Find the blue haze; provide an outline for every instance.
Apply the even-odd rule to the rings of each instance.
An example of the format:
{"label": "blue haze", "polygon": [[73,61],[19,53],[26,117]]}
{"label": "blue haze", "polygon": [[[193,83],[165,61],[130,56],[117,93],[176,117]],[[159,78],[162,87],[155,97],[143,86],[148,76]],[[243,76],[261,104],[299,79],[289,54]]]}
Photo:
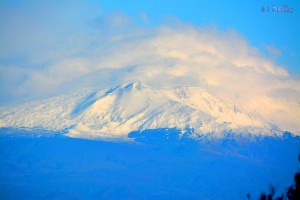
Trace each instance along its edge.
{"label": "blue haze", "polygon": [[[40,137],[32,136],[27,132],[13,130],[14,133],[7,134],[12,130],[2,129],[0,140],[1,151],[0,160],[0,193],[2,199],[246,199],[247,192],[251,194],[254,199],[263,191],[268,191],[270,184],[276,186],[279,194],[293,183],[293,176],[299,166],[297,158],[299,151],[299,138],[286,134],[282,138],[270,137],[233,137],[229,134],[224,139],[215,139],[203,138],[197,142],[186,135],[180,138],[180,132],[173,129],[162,129],[131,133],[128,137],[135,138],[135,142],[98,141],[69,138],[59,134]],[[23,133],[28,136],[19,136]]]}

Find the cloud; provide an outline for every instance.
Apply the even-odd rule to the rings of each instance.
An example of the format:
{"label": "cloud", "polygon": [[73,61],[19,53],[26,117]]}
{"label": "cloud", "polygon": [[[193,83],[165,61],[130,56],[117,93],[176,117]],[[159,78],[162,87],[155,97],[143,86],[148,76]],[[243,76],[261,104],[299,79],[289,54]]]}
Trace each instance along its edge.
{"label": "cloud", "polygon": [[[196,27],[192,25],[179,22],[157,27],[140,27],[127,16],[121,13],[114,13],[102,16],[90,21],[93,28],[87,33],[80,35],[68,35],[73,40],[66,40],[50,50],[40,54],[32,53],[28,58],[28,64],[34,63],[33,67],[13,66],[4,63],[0,66],[1,74],[1,93],[8,97],[2,101],[6,101],[12,96],[22,98],[25,94],[32,97],[40,95],[47,95],[67,90],[75,90],[82,87],[95,86],[100,88],[114,86],[125,82],[142,81],[153,87],[197,86],[202,87],[217,96],[233,102],[248,112],[257,113],[264,118],[276,124],[282,129],[300,133],[300,83],[299,78],[292,77],[283,67],[279,66],[272,60],[263,56],[258,49],[250,45],[243,37],[233,30],[220,31],[215,27]],[[36,56],[43,58],[38,62]]]}
{"label": "cloud", "polygon": [[277,57],[282,55],[282,52],[280,51],[281,50],[271,45],[264,45],[265,50],[269,53],[267,54],[270,54],[270,56],[275,57]]}

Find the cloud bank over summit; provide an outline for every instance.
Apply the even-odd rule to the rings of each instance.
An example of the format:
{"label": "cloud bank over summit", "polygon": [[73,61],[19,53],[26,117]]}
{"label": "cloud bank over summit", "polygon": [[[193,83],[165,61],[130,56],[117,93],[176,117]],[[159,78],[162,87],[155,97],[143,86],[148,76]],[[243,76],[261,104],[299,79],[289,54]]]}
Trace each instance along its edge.
{"label": "cloud bank over summit", "polygon": [[[52,95],[56,93],[93,86],[101,88],[109,87],[125,83],[139,81],[156,88],[186,86],[195,86],[203,88],[215,95],[228,100],[241,107],[249,113],[258,113],[280,127],[280,129],[300,133],[300,81],[298,77],[293,77],[285,70],[283,66],[279,66],[272,60],[263,56],[259,50],[250,44],[247,40],[233,30],[219,30],[215,27],[198,27],[178,21],[157,27],[143,27],[138,25],[126,15],[121,13],[112,13],[95,19],[91,21],[89,31],[83,32],[79,30],[76,34],[67,36],[51,41],[54,45],[39,52],[36,46],[34,50],[29,49],[25,61],[26,65],[8,64],[2,61],[0,67],[1,75],[0,80],[2,85],[0,89],[4,103],[11,101],[11,99]],[[9,51],[1,60],[10,59]],[[48,41],[43,41],[44,46]]]}

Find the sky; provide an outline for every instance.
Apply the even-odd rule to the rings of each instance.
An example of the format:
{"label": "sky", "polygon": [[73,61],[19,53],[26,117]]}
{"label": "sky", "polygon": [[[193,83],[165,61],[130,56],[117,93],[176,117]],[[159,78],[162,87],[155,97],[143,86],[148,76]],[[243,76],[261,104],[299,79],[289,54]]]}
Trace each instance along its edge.
{"label": "sky", "polygon": [[[194,0],[188,0],[183,2],[178,0],[152,1],[128,1],[125,6],[116,2],[106,1],[102,1],[102,10],[108,12],[116,10],[126,13],[130,16],[141,21],[146,17],[146,24],[151,25],[156,25],[162,23],[169,18],[175,17],[187,23],[191,23],[198,26],[217,26],[220,30],[234,29],[240,33],[253,45],[257,46],[261,51],[269,56],[282,55],[276,58],[278,63],[285,66],[291,73],[300,73],[299,61],[300,43],[299,34],[300,36],[300,20],[299,22],[300,14],[298,10],[300,5],[300,1],[264,1],[258,0],[241,2],[237,0],[224,1],[214,1],[206,0],[202,1]],[[295,10],[292,14],[283,13],[279,14],[271,11],[273,5],[277,7],[284,5],[288,5]],[[281,53],[276,53],[268,51],[268,47],[278,48]],[[269,6],[269,12],[262,12],[261,7]]]}
{"label": "sky", "polygon": [[[130,0],[125,3],[118,1],[64,1],[0,0],[0,104],[7,105],[51,96],[91,86],[100,88],[111,87],[125,82],[142,81],[154,87],[199,86],[220,97],[228,100],[242,107],[249,112],[259,112],[263,117],[279,124],[284,129],[300,132],[300,75],[300,37],[300,22],[299,1],[222,1],[196,1],[191,0],[181,1],[172,0],[156,1],[136,1]],[[274,12],[273,8],[284,6],[294,12]]]}

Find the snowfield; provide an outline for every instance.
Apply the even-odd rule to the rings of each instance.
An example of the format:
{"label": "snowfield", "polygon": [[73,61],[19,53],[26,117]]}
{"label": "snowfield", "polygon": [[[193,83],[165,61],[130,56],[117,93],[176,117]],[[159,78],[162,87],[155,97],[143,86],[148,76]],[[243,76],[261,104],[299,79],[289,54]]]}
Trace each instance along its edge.
{"label": "snowfield", "polygon": [[245,134],[264,135],[275,136],[282,135],[283,132],[273,124],[262,118],[256,113],[247,113],[231,103],[210,94],[207,91],[197,87],[187,87],[154,89],[140,82],[136,82],[102,90],[85,90],[69,95],[61,96],[42,101],[38,101],[12,107],[0,107],[0,127],[41,129],[64,132],[67,136],[83,138],[121,138],[128,139],[128,133],[135,131],[164,128],[175,128],[184,132],[191,130],[196,134],[204,135],[209,134],[215,137],[222,137],[224,133],[229,132]]}

